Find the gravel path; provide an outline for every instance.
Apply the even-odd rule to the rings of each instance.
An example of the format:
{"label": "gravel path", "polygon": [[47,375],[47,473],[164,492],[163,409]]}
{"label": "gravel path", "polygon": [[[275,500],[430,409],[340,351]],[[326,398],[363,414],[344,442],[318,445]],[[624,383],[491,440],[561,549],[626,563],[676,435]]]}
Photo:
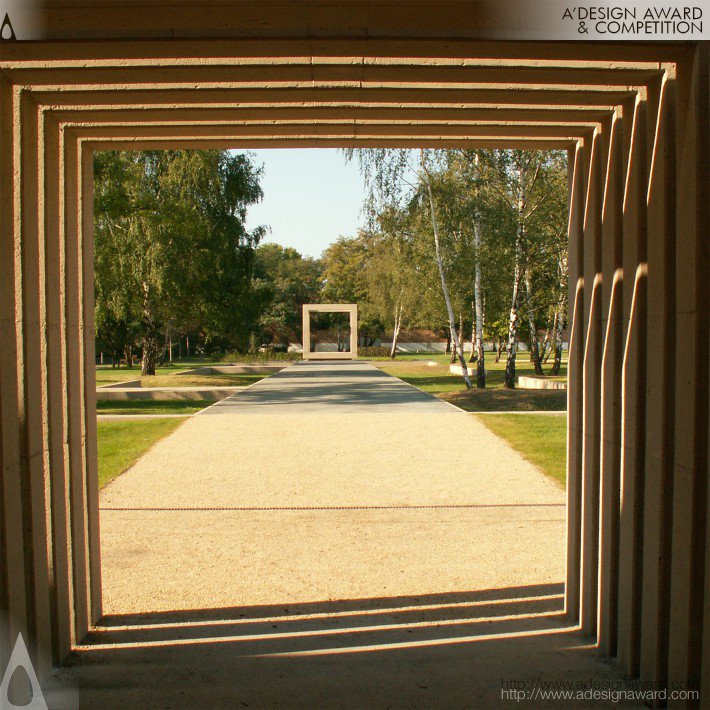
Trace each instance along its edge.
{"label": "gravel path", "polygon": [[364,363],[302,364],[293,366],[196,415],[148,452],[137,464],[101,492],[101,516],[105,611],[113,614],[195,608],[443,592],[562,581],[563,576],[564,492],[471,416]]}
{"label": "gravel path", "polygon": [[501,680],[615,679],[615,673],[564,620],[562,609],[565,521],[564,492],[471,416],[364,363],[299,363],[191,417],[100,493],[105,618],[68,673],[82,689],[82,707],[403,707],[499,707]]}

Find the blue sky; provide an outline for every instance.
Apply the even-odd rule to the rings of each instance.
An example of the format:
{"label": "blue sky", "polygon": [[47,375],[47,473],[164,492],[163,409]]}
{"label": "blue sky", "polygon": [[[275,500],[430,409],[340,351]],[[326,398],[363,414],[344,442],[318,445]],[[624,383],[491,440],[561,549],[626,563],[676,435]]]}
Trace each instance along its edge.
{"label": "blue sky", "polygon": [[363,181],[356,163],[347,163],[342,153],[335,149],[260,149],[251,151],[256,165],[263,164],[264,168],[261,184],[265,195],[262,203],[250,207],[247,214],[247,225],[250,229],[261,224],[271,226],[271,232],[264,240],[295,248],[305,256],[319,257],[325,248],[340,236],[353,236],[363,223],[361,211],[364,196]]}

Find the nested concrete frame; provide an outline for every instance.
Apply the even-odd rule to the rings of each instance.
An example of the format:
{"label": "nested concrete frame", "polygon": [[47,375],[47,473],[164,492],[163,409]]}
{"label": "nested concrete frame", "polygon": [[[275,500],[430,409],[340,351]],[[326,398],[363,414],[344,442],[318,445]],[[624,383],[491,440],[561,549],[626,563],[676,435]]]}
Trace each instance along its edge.
{"label": "nested concrete frame", "polygon": [[[304,304],[302,308],[303,360],[326,359],[334,359],[349,360],[357,358],[358,333],[357,328],[357,304]],[[349,325],[350,329],[349,352],[321,352],[311,351],[310,345],[311,323],[310,316],[314,313],[349,313]]]}
{"label": "nested concrete frame", "polygon": [[[92,152],[115,148],[294,146],[469,146],[567,149],[570,157],[569,258],[571,331],[568,430],[568,526],[567,613],[631,674],[657,682],[701,680],[710,693],[710,599],[703,580],[710,579],[710,545],[706,544],[708,415],[707,370],[707,168],[708,61],[706,45],[610,45],[413,41],[305,42],[262,40],[255,42],[86,45],[41,45],[0,47],[0,140],[2,339],[0,378],[2,462],[0,593],[14,631],[23,630],[43,671],[65,654],[101,616],[94,406],[92,267]],[[674,372],[674,360],[687,366]]]}

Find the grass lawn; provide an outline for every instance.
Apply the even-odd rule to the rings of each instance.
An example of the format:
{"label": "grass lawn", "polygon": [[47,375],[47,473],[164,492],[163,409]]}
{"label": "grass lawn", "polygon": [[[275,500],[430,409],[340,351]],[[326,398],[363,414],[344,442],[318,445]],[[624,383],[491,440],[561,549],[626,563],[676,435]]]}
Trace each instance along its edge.
{"label": "grass lawn", "polygon": [[492,432],[505,440],[528,460],[561,485],[565,486],[566,476],[566,416],[537,415],[533,414],[487,415],[483,414],[477,416]]}
{"label": "grass lawn", "polygon": [[[448,365],[451,357],[445,353],[431,352],[429,353],[398,353],[394,362],[426,362],[430,361]],[[385,362],[389,363],[393,362],[388,356],[364,356],[360,359],[376,362]]]}
{"label": "grass lawn", "polygon": [[131,466],[154,444],[176,429],[185,420],[174,418],[169,419],[137,420],[121,422],[98,422],[98,464],[99,486],[103,487]]}
{"label": "grass lawn", "polygon": [[[129,369],[124,367],[114,369],[111,365],[96,365],[96,384],[99,386],[132,380],[136,379],[140,379],[140,366],[134,367]],[[165,365],[156,369],[156,375],[168,375],[173,374],[182,370],[187,370],[209,366],[216,363],[197,361],[179,361],[181,362]]]}
{"label": "grass lawn", "polygon": [[188,415],[199,411],[213,404],[213,401],[203,400],[169,400],[165,401],[151,400],[117,400],[113,401],[101,400],[97,402],[97,414],[148,414],[152,415],[167,414],[183,414]]}
{"label": "grass lawn", "polygon": [[141,387],[211,387],[244,386],[251,385],[267,376],[263,374],[227,374],[205,375],[168,375],[158,374],[154,376],[141,377]]}
{"label": "grass lawn", "polygon": [[[486,353],[486,389],[482,390],[475,388],[467,391],[461,376],[450,373],[448,369],[449,356],[436,355],[425,358],[440,363],[436,366],[429,366],[411,359],[378,362],[377,367],[423,390],[447,400],[467,411],[528,411],[532,410],[561,411],[566,410],[566,392],[558,390],[528,390],[524,389],[506,390],[504,386],[505,361],[503,357],[499,363],[494,362],[495,357],[494,353]],[[517,375],[534,375],[533,365],[528,360],[527,352],[517,355],[516,370]],[[566,379],[566,362],[563,361],[560,376],[553,379]],[[475,378],[475,370],[469,373]],[[549,372],[551,364],[544,369]],[[422,355],[419,360],[425,359]]]}
{"label": "grass lawn", "polygon": [[478,389],[474,387],[470,390],[462,389],[457,391],[444,393],[437,396],[466,411],[475,412],[509,411],[513,412],[536,411],[566,411],[567,405],[567,393],[563,390],[537,390],[519,389],[509,390],[501,387],[495,388]]}

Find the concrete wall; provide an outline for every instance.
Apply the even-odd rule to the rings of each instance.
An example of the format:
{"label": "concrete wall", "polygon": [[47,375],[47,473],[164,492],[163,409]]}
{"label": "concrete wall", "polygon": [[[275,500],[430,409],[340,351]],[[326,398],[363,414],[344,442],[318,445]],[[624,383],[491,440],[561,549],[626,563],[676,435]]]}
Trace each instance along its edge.
{"label": "concrete wall", "polygon": [[148,400],[156,401],[189,400],[220,401],[240,391],[244,387],[197,387],[153,388],[127,387],[121,389],[99,388],[96,393],[96,399],[102,401]]}
{"label": "concrete wall", "polygon": [[[398,342],[397,351],[405,353],[430,352],[435,352],[442,353],[446,352],[446,342]],[[498,348],[493,342],[484,342],[484,350],[487,352],[494,351]],[[528,351],[528,345],[523,342],[518,342],[516,350],[523,351]],[[376,341],[376,345],[380,345],[384,347],[391,348],[391,341]],[[468,341],[464,343],[464,352],[471,352],[472,348],[471,342]],[[568,350],[568,344],[563,342],[562,347],[563,351]]]}
{"label": "concrete wall", "polygon": [[[0,601],[9,626],[0,650],[3,665],[15,635],[22,631],[42,677],[80,641],[101,615],[93,332],[92,151],[110,148],[333,146],[561,148],[570,154],[570,361],[569,368],[567,612],[629,674],[660,685],[676,682],[702,684],[710,698],[710,546],[707,541],[708,361],[708,54],[706,45],[477,42],[450,38],[462,24],[449,3],[433,28],[445,41],[410,39],[424,16],[411,10],[395,41],[375,39],[338,12],[341,39],[313,41],[306,29],[296,38],[221,41],[0,43]],[[106,33],[120,29],[122,13],[106,15]],[[250,34],[267,36],[276,25],[250,25]],[[372,9],[381,37],[389,25]],[[80,36],[102,35],[100,23]]]}
{"label": "concrete wall", "polygon": [[[302,352],[304,360],[319,359],[353,359],[357,357],[358,341],[357,304],[303,304],[302,309]],[[311,315],[315,313],[335,313],[348,314],[349,322],[349,348],[345,351],[339,351],[336,344],[328,343],[316,343],[311,351]]]}
{"label": "concrete wall", "polygon": [[565,382],[530,376],[519,376],[517,386],[524,389],[536,389],[559,390],[566,390],[567,386]]}
{"label": "concrete wall", "polygon": [[177,377],[187,375],[206,375],[229,374],[272,374],[280,371],[289,365],[288,361],[281,364],[249,364],[217,365],[207,366],[175,372],[173,376]]}

